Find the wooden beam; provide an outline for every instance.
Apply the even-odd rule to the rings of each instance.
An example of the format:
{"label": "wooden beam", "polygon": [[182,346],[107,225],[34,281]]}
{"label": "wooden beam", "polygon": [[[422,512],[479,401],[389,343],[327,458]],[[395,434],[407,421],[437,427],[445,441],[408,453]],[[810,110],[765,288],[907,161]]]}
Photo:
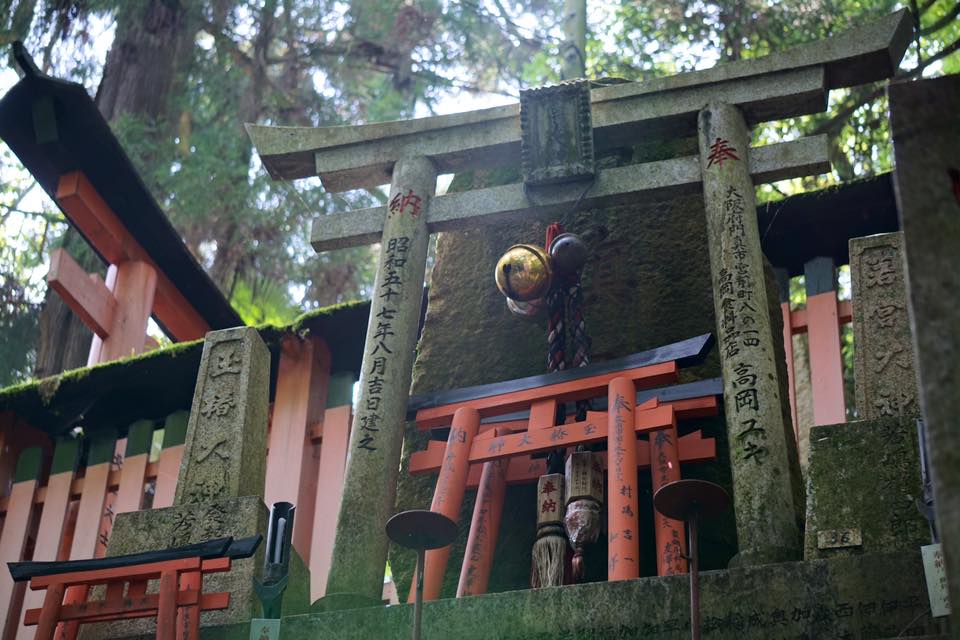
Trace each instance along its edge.
{"label": "wooden beam", "polygon": [[57,248],[51,252],[50,265],[47,277],[48,286],[54,289],[63,300],[91,331],[103,339],[109,338],[117,303],[112,293],[97,274],[87,274],[73,259],[65,249]]}
{"label": "wooden beam", "polygon": [[[483,225],[501,224],[515,219],[521,211],[525,217],[554,215],[558,207],[568,206],[579,199],[583,190],[583,184],[555,185],[550,191],[538,195],[535,203],[530,202],[522,183],[517,183],[437,196],[431,202],[427,215],[428,228],[431,233],[458,230]],[[681,195],[699,190],[701,182],[699,160],[696,155],[599,170],[595,182],[582,200],[582,208],[598,207],[629,203],[641,197]],[[788,178],[822,173],[830,171],[827,136],[822,135],[753,148],[749,156],[751,174],[757,184]],[[319,252],[379,242],[386,216],[386,206],[375,207],[320,216],[313,221],[311,244]]]}
{"label": "wooden beam", "polygon": [[[716,456],[716,444],[714,438],[704,438],[701,431],[696,431],[679,438],[680,463],[693,463],[714,460]],[[536,482],[539,477],[546,473],[546,458],[534,458],[527,454],[512,457],[508,459],[507,482],[512,485]],[[411,475],[420,475],[438,472],[443,461],[445,443],[438,441],[431,441],[427,450],[412,453],[408,469]],[[645,439],[637,439],[637,464],[639,469],[649,468],[650,464],[650,452],[649,441]],[[483,464],[471,464],[467,486],[471,489],[478,488]],[[607,465],[605,459],[601,463]]]}
{"label": "wooden beam", "polygon": [[183,341],[201,338],[210,330],[210,326],[192,306],[120,221],[82,172],[76,171],[61,175],[56,194],[56,201],[75,227],[86,237],[95,250],[110,263],[119,265],[126,261],[135,260],[145,262],[157,271],[157,291],[152,307],[153,315],[175,340]]}
{"label": "wooden beam", "polygon": [[[799,308],[794,310],[790,311],[789,320],[791,331],[793,335],[805,333],[808,331],[808,316],[806,308]],[[853,316],[851,300],[839,300],[837,313],[838,315],[838,324],[843,325],[852,322]]]}

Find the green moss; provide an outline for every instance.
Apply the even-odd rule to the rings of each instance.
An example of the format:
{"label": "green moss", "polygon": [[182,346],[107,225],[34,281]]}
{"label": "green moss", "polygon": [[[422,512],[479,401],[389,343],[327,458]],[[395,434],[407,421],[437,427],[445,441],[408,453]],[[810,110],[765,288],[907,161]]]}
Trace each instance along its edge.
{"label": "green moss", "polygon": [[[115,431],[122,437],[129,425],[140,419],[161,420],[173,412],[188,409],[191,402],[195,378],[202,351],[203,339],[175,344],[143,354],[96,365],[72,370],[40,380],[35,380],[0,389],[0,411],[11,411],[36,427],[52,435],[62,434],[81,425],[88,434]],[[285,336],[321,335],[330,347],[332,372],[359,372],[370,302],[359,301],[335,305],[305,313],[288,326],[263,325],[256,328],[271,350],[271,394],[275,384],[280,344]]]}

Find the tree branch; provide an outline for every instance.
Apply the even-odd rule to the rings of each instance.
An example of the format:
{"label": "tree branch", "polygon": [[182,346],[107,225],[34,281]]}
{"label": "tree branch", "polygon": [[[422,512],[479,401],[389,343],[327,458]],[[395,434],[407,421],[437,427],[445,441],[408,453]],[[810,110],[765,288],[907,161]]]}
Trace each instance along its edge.
{"label": "tree branch", "polygon": [[950,25],[960,14],[960,2],[958,2],[949,12],[932,24],[919,30],[918,34],[922,36],[928,36]]}

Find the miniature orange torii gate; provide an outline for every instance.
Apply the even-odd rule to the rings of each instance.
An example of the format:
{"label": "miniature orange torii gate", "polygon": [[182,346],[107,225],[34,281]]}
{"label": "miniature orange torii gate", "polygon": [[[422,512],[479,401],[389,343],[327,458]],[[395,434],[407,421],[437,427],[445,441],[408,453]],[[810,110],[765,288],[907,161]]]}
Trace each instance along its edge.
{"label": "miniature orange torii gate", "polygon": [[[533,482],[547,471],[545,460],[532,457],[559,448],[567,448],[608,440],[607,467],[617,471],[608,474],[610,485],[608,492],[609,534],[608,580],[639,578],[636,473],[623,473],[622,469],[653,467],[653,490],[679,477],[679,463],[715,459],[715,442],[696,431],[678,439],[676,427],[678,419],[716,415],[721,387],[713,381],[673,387],[662,401],[655,395],[636,405],[636,391],[676,382],[680,361],[686,361],[694,350],[699,358],[710,346],[709,336],[702,337],[618,361],[554,374],[449,392],[430,398],[413,398],[412,406],[431,404],[416,411],[416,424],[421,430],[451,426],[446,445],[432,440],[425,451],[413,453],[409,462],[411,475],[440,471],[431,508],[457,521],[466,488],[479,487],[456,596],[482,594],[486,591],[507,484]],[[683,523],[656,517],[657,575],[669,575],[685,572]],[[427,552],[424,573],[424,599],[438,598],[449,554],[449,547]],[[558,405],[599,397],[609,390],[608,411],[588,411],[584,420],[555,425]],[[529,418],[481,425],[481,419],[529,409]],[[462,399],[444,403],[442,398],[459,394]],[[633,426],[632,447],[624,425]],[[635,439],[638,434],[651,434],[649,441]]]}
{"label": "miniature orange torii gate", "polygon": [[[37,625],[35,640],[53,640],[59,624],[66,623],[62,636],[66,640],[76,639],[78,632],[78,625],[146,617],[157,617],[156,640],[199,638],[200,611],[226,609],[230,602],[230,592],[203,593],[202,578],[204,574],[230,571],[232,560],[252,557],[261,541],[261,535],[238,540],[229,537],[173,549],[91,560],[9,563],[10,572],[15,581],[29,580],[31,590],[44,590],[43,607],[26,610],[24,621],[25,626]],[[83,587],[84,598],[79,602],[65,601],[66,590],[71,587]],[[104,586],[103,599],[86,600],[90,587]],[[158,593],[147,594],[150,580],[159,580]]]}

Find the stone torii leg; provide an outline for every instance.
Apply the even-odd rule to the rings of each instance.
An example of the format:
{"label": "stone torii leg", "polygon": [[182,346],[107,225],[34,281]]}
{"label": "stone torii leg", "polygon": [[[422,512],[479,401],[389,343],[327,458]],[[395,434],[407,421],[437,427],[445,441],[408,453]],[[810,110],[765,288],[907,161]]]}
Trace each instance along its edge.
{"label": "stone torii leg", "polygon": [[725,415],[730,447],[736,525],[740,550],[736,562],[750,564],[800,559],[800,533],[798,526],[800,489],[787,439],[794,437],[782,402],[765,283],[763,260],[757,223],[754,184],[749,171],[749,130],[740,109],[724,103],[712,103],[700,112],[698,121],[700,157],[717,328],[724,392]]}
{"label": "stone torii leg", "polygon": [[353,422],[342,498],[327,588],[327,594],[352,594],[375,603],[380,602],[388,545],[384,527],[394,510],[401,449],[420,313],[428,243],[427,215],[430,200],[435,193],[437,171],[432,161],[423,157],[398,159],[394,167],[364,350],[358,403]]}

